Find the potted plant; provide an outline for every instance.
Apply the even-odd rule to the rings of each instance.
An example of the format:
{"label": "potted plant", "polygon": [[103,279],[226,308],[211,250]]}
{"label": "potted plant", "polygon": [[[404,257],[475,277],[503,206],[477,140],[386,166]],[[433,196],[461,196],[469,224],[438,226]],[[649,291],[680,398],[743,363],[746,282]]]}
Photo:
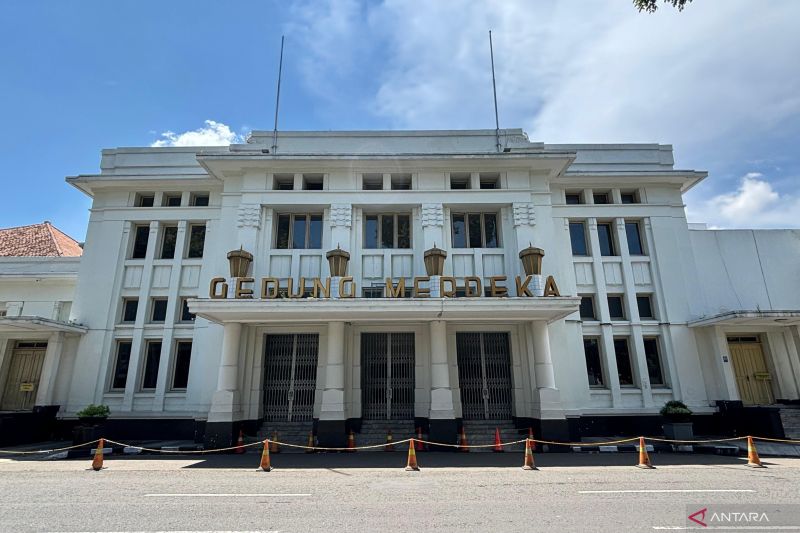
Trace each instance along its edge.
{"label": "potted plant", "polygon": [[104,423],[111,411],[107,405],[97,405],[91,404],[75,414],[79,418],[79,422],[73,430],[73,444],[79,444],[91,441],[104,436],[102,434],[104,430]]}
{"label": "potted plant", "polygon": [[667,402],[659,413],[664,417],[665,421],[663,425],[664,434],[668,439],[679,440],[690,440],[694,438],[693,429],[693,424],[691,420],[692,411],[682,402],[673,400]]}

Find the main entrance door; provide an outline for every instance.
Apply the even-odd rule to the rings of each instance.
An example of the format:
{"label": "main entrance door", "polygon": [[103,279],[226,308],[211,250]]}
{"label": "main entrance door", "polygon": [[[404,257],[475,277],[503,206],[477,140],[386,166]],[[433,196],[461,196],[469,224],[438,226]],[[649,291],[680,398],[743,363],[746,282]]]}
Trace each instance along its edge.
{"label": "main entrance door", "polygon": [[34,405],[47,344],[46,342],[26,342],[20,341],[12,352],[11,360],[3,393],[2,402],[0,402],[0,410],[31,410]]}
{"label": "main entrance door", "polygon": [[275,335],[267,335],[265,351],[264,402],[264,414],[267,421],[299,421],[312,420],[316,382],[319,338],[317,334],[279,334]]}
{"label": "main entrance door", "polygon": [[463,420],[497,420],[510,419],[512,415],[512,391],[509,337],[507,333],[488,333],[458,332],[456,336],[458,370]]}
{"label": "main entrance door", "polygon": [[415,358],[414,333],[361,333],[361,378],[362,400],[362,418],[368,420],[409,420],[414,418]]}
{"label": "main entrance door", "polygon": [[738,389],[742,402],[746,405],[774,403],[771,385],[771,376],[767,367],[762,347],[757,336],[750,336],[746,337],[728,337],[728,343]]}

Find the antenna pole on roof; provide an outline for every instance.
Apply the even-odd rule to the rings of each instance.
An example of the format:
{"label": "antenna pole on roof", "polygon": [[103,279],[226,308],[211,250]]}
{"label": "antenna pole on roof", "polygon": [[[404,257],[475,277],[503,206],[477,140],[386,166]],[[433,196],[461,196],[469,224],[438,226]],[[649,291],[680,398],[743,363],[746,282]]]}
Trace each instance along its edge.
{"label": "antenna pole on roof", "polygon": [[277,83],[276,100],[274,120],[273,139],[271,151],[274,155],[277,149],[278,123],[278,117],[280,94],[282,67],[282,62],[284,46],[284,37],[282,34],[281,43],[278,78]]}
{"label": "antenna pole on roof", "polygon": [[493,57],[492,34],[491,30],[489,30],[490,52],[492,73],[493,91],[494,103],[494,107],[496,126],[496,148],[498,153],[502,151],[500,139],[500,134],[498,113],[496,88],[495,73],[494,61]]}

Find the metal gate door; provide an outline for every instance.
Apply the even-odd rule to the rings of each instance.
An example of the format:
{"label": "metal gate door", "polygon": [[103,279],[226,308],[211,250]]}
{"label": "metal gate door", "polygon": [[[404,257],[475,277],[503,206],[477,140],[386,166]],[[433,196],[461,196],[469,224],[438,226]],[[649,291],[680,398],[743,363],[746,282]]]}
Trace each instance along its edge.
{"label": "metal gate door", "polygon": [[265,347],[264,401],[264,415],[266,420],[275,421],[299,421],[312,419],[316,381],[319,338],[317,334],[280,334],[267,336]]}
{"label": "metal gate door", "polygon": [[11,360],[2,399],[0,403],[0,410],[29,410],[33,408],[40,378],[41,371],[45,355],[45,349],[16,348],[12,353]]}
{"label": "metal gate door", "polygon": [[362,399],[362,418],[369,420],[409,420],[414,418],[415,358],[414,333],[361,333],[361,377]]}
{"label": "metal gate door", "polygon": [[510,346],[507,333],[481,333],[463,332],[456,335],[458,370],[463,420],[497,420],[510,419],[512,415],[512,386],[511,379]]}

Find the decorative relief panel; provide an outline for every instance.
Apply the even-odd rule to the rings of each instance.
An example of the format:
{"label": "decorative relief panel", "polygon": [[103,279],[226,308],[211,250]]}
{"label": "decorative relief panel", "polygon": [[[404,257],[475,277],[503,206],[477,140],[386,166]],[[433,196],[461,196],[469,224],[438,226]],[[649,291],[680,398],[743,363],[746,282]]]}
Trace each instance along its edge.
{"label": "decorative relief panel", "polygon": [[351,227],[352,223],[352,209],[351,204],[332,204],[330,208],[330,223],[331,227],[335,227],[339,226],[344,227]]}
{"label": "decorative relief panel", "polygon": [[441,227],[444,223],[443,204],[422,204],[421,214],[422,226],[425,227]]}
{"label": "decorative relief panel", "polygon": [[239,206],[238,210],[237,227],[250,227],[259,228],[260,226],[261,205],[257,204],[243,204]]}
{"label": "decorative relief panel", "polygon": [[520,226],[524,225],[531,226],[535,225],[535,212],[534,205],[528,201],[523,203],[512,203],[513,215],[513,220],[514,226]]}

